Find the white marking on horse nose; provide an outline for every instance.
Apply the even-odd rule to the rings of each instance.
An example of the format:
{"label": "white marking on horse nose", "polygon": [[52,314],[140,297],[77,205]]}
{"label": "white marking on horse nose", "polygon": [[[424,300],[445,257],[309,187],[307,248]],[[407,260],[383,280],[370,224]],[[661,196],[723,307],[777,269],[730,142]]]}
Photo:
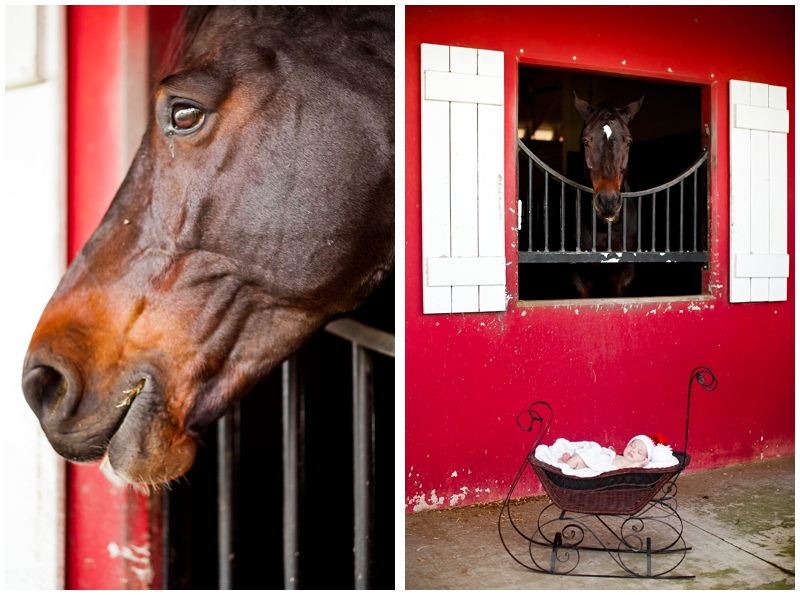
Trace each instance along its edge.
{"label": "white marking on horse nose", "polygon": [[612,132],[612,131],[608,125],[606,125],[608,124],[604,125],[603,130],[607,136],[608,139],[610,139]]}

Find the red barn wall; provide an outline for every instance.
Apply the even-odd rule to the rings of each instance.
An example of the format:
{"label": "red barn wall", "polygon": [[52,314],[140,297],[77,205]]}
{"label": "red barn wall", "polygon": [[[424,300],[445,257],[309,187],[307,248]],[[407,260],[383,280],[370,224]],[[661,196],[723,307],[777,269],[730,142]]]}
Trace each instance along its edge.
{"label": "red barn wall", "polygon": [[[444,7],[410,6],[406,8],[406,342],[405,467],[407,512],[502,499],[530,445],[530,435],[516,428],[515,417],[533,401],[545,398],[556,411],[546,442],[561,438],[596,441],[621,449],[632,434],[661,432],[680,448],[684,438],[688,376],[696,365],[710,366],[720,381],[715,393],[694,390],[689,438],[690,471],[794,454],[794,7],[612,7],[586,6]],[[519,62],[706,86],[710,110],[710,269],[705,296],[694,298],[651,298],[534,303],[517,300],[516,209],[516,144],[517,74]],[[420,43],[502,50],[505,54],[505,159],[507,310],[501,313],[422,315],[420,143]],[[790,118],[788,142],[788,243],[791,262],[787,302],[732,304],[728,301],[729,257],[729,129],[728,84],[734,79],[786,86]],[[514,496],[542,492],[538,481],[528,472]]]}

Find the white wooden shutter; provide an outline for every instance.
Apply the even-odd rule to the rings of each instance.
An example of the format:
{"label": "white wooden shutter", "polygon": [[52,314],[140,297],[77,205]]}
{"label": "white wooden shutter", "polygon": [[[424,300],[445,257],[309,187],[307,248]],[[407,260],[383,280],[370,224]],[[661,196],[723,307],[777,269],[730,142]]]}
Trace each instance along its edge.
{"label": "white wooden shutter", "polygon": [[786,88],[751,82],[730,80],[730,157],[731,179],[730,197],[731,223],[730,302],[786,301],[787,297],[787,280],[789,272],[789,259],[787,243],[787,158],[787,138],[789,127],[789,114],[786,101]]}
{"label": "white wooden shutter", "polygon": [[506,301],[505,288],[504,194],[503,127],[503,52],[428,44],[421,44],[422,100],[421,120],[422,184],[423,313],[449,313],[505,310]]}

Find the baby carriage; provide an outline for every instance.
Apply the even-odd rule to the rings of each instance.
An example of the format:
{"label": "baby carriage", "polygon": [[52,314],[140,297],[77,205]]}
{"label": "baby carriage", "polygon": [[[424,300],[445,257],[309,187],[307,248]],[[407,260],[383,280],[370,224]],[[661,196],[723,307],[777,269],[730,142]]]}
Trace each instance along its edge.
{"label": "baby carriage", "polygon": [[[681,471],[690,464],[691,458],[688,454],[688,438],[691,392],[695,381],[707,391],[715,390],[718,380],[707,367],[697,367],[690,374],[687,402],[686,429],[683,451],[672,452],[679,464],[668,467],[653,468],[619,469],[591,477],[578,477],[562,473],[561,469],[536,458],[535,451],[544,438],[553,416],[552,406],[543,401],[537,401],[519,415],[516,421],[524,430],[536,432],[536,439],[511,486],[498,520],[500,537],[506,550],[518,563],[535,572],[579,576],[626,578],[695,578],[671,573],[680,565],[689,549],[682,536],[683,524],[677,510],[675,483]],[[514,489],[529,464],[552,502],[540,513],[531,532],[523,531],[513,517],[510,503]],[[580,563],[582,551],[605,551],[623,572],[614,574],[576,572]],[[531,419],[524,425],[521,419],[528,414]],[[519,558],[523,556],[531,560],[533,566]],[[508,526],[512,527],[517,534],[509,533]]]}

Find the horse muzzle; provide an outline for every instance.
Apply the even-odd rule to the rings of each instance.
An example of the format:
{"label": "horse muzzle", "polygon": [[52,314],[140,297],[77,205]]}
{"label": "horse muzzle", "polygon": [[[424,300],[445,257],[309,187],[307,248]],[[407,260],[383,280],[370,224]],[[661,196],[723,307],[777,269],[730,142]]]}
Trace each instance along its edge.
{"label": "horse muzzle", "polygon": [[617,221],[623,204],[622,195],[618,192],[609,192],[607,193],[596,193],[594,201],[594,207],[598,217],[604,221],[613,223]]}
{"label": "horse muzzle", "polygon": [[23,375],[23,390],[27,402],[38,418],[48,440],[59,455],[74,463],[92,463],[107,457],[117,475],[130,483],[149,484],[166,482],[186,472],[194,460],[196,445],[192,439],[182,433],[166,411],[165,400],[156,378],[156,372],[143,372],[138,367],[123,374],[110,386],[82,380],[82,372],[67,361],[55,361],[53,356],[48,357],[47,349],[37,349],[29,354]]}
{"label": "horse muzzle", "polygon": [[76,367],[65,361],[58,361],[45,351],[40,350],[28,355],[23,375],[22,388],[27,402],[36,415],[46,436],[56,452],[70,461],[81,463],[99,460],[103,455],[110,439],[122,421],[126,412],[122,411],[109,413],[96,411],[87,415],[81,411],[87,409],[90,402],[98,402],[92,397],[87,398],[80,372]]}

